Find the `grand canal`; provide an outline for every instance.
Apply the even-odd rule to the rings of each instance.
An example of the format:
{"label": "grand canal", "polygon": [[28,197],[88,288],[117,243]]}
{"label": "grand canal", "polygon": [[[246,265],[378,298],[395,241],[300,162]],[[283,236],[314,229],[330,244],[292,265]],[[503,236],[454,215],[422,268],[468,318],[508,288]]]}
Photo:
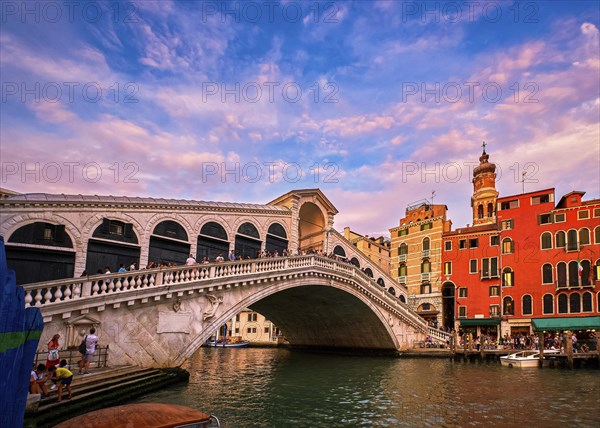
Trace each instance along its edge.
{"label": "grand canal", "polygon": [[218,416],[223,427],[235,428],[242,427],[462,427],[466,426],[505,427],[595,427],[600,426],[600,374],[599,370],[533,369],[522,370],[502,368],[499,363],[454,363],[446,359],[413,359],[317,354],[278,349],[251,348],[243,349],[211,349],[201,348],[186,365],[191,374],[189,384],[170,388],[143,397],[139,402],[163,402],[183,404]]}

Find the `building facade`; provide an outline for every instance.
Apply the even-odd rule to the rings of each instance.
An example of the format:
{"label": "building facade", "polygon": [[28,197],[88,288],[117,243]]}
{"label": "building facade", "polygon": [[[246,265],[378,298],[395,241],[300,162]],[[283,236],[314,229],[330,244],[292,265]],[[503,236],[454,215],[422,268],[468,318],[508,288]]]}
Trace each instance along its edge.
{"label": "building facade", "polygon": [[384,237],[373,238],[366,235],[364,236],[351,231],[349,227],[345,227],[343,233],[344,238],[350,242],[362,253],[366,256],[383,270],[387,272],[390,270],[390,242],[385,240]]}
{"label": "building facade", "polygon": [[450,230],[451,222],[446,218],[447,210],[446,205],[435,205],[426,200],[409,205],[406,209],[405,217],[401,219],[398,227],[390,229],[391,240],[390,255],[390,275],[400,283],[407,286],[409,295],[408,304],[432,325],[438,327],[445,327],[442,293],[443,271],[441,246],[443,233]]}
{"label": "building facade", "polygon": [[600,315],[600,199],[582,201],[584,192],[573,191],[556,202],[553,188],[499,198],[495,186],[495,167],[484,150],[479,165],[473,172],[473,194],[471,198],[473,225],[443,233],[443,252],[442,259],[444,275],[442,290],[445,312],[444,325],[454,324],[455,328],[478,336],[482,334],[493,337],[531,333],[534,319],[592,316]]}

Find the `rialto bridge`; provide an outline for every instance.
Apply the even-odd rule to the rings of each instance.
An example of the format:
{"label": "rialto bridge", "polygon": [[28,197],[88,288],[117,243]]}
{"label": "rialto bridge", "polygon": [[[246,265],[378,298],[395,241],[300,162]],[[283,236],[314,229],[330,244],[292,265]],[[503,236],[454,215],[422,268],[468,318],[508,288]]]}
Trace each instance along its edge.
{"label": "rialto bridge", "polygon": [[[8,267],[16,270],[18,283],[25,287],[25,305],[40,307],[45,324],[41,347],[56,333],[62,334],[64,346],[77,345],[88,328],[95,325],[102,344],[109,344],[111,364],[137,364],[141,366],[173,366],[181,363],[198,349],[212,333],[246,307],[259,312],[281,328],[292,346],[379,350],[396,350],[408,347],[429,335],[444,341],[445,334],[431,328],[406,305],[406,289],[368,259],[331,227],[336,210],[318,188],[290,192],[265,205],[140,198],[37,194],[16,195],[0,201],[0,234],[5,237]],[[176,263],[174,267],[154,268],[102,275],[89,275],[106,265],[114,272],[120,264],[144,266],[150,261]],[[181,266],[191,252],[199,260],[221,254],[226,258],[230,249],[245,258],[238,261]],[[351,263],[304,253],[312,248],[346,257]],[[262,250],[280,253],[289,248],[290,257],[251,259]]]}

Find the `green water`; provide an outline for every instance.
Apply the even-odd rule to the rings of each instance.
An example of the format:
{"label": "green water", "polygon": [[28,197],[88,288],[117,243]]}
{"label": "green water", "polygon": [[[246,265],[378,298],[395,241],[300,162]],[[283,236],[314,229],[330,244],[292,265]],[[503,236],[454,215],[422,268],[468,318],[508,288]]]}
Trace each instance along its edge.
{"label": "green water", "polygon": [[223,427],[436,427],[600,427],[600,370],[536,369],[512,369],[500,367],[500,363],[455,363],[445,359],[413,359],[315,354],[279,349],[211,349],[201,348],[186,365],[192,376],[188,385],[169,388],[146,396],[137,402],[166,402],[186,405],[217,416]]}

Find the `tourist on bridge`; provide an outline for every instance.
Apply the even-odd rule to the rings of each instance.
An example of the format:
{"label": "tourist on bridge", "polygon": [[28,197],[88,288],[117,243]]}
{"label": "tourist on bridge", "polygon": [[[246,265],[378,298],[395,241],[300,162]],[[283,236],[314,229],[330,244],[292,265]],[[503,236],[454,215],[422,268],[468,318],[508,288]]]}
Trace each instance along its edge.
{"label": "tourist on bridge", "polygon": [[46,366],[43,364],[38,364],[35,370],[31,371],[29,387],[29,392],[32,394],[41,394],[43,399],[48,393],[48,392],[45,384],[46,380],[44,376],[44,372],[46,371]]}
{"label": "tourist on bridge", "polygon": [[79,363],[79,374],[89,374],[89,367],[97,346],[98,338],[95,334],[95,328],[91,328],[89,334],[84,338],[86,346],[86,354],[83,354],[81,359]]}
{"label": "tourist on bridge", "polygon": [[71,385],[73,378],[73,374],[70,370],[66,368],[68,362],[65,359],[61,360],[58,368],[52,366],[49,371],[51,374],[51,379],[56,381],[60,381],[58,388],[58,397],[57,401],[60,402],[62,401],[62,394],[63,386],[67,385],[68,395],[68,399],[72,399],[72,389]]}
{"label": "tourist on bridge", "polygon": [[48,353],[47,360],[45,366],[46,370],[47,369],[52,366],[56,366],[59,364],[60,360],[58,349],[59,347],[59,341],[60,335],[56,333],[48,343]]}
{"label": "tourist on bridge", "polygon": [[234,250],[231,250],[229,255],[229,259],[230,261],[234,261],[236,260],[236,256],[234,252]]}
{"label": "tourist on bridge", "polygon": [[120,266],[118,270],[118,273],[122,273],[126,272],[126,270],[124,266],[124,263],[120,263]]}
{"label": "tourist on bridge", "polygon": [[195,259],[192,254],[190,254],[186,261],[186,265],[189,266],[191,266],[197,264],[196,260]]}

